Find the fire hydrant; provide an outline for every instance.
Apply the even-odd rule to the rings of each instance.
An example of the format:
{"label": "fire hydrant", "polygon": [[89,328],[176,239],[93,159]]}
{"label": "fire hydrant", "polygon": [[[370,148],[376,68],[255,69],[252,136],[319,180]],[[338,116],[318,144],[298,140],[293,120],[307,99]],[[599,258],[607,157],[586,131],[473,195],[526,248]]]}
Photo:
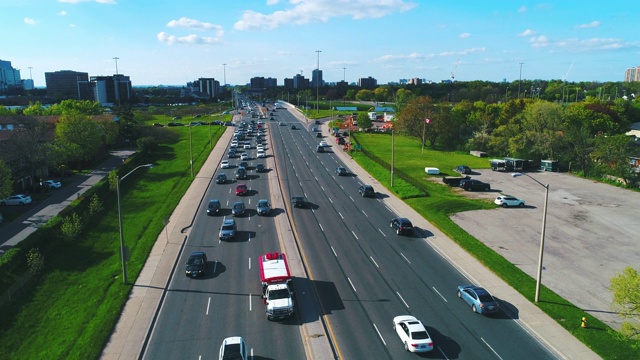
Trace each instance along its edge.
{"label": "fire hydrant", "polygon": [[586,328],[587,326],[587,321],[586,317],[582,317],[581,326],[582,328]]}

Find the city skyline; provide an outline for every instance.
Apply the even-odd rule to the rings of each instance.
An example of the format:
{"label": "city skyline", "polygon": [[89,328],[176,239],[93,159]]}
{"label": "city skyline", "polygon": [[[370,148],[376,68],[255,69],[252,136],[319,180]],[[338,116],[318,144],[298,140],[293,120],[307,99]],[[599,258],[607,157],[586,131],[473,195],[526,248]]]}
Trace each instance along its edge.
{"label": "city skyline", "polygon": [[356,0],[346,1],[324,0],[216,2],[200,0],[184,2],[166,0],[154,2],[153,6],[125,0],[28,0],[12,4],[0,3],[0,21],[4,33],[10,34],[0,58],[10,62],[20,71],[23,79],[33,78],[36,87],[45,87],[44,73],[65,70],[88,72],[91,76],[128,75],[135,86],[150,85],[183,85],[200,77],[214,78],[222,83],[244,85],[253,77],[276,78],[279,86],[298,73],[310,79],[318,64],[325,82],[357,82],[358,78],[374,77],[380,85],[414,77],[437,82],[454,79],[461,81],[484,80],[498,82],[504,80],[532,79],[578,81],[624,81],[625,69],[640,66],[640,42],[632,39],[636,29],[634,16],[640,9],[640,5],[632,3],[609,4],[593,3],[579,7],[571,2],[550,3],[495,1],[485,5],[472,2],[433,4],[415,0]]}

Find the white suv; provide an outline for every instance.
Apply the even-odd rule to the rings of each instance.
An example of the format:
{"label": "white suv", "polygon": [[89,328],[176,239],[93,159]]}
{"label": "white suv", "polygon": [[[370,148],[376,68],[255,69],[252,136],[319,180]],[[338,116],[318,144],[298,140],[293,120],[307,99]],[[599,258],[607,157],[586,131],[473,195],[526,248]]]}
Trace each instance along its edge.
{"label": "white suv", "polygon": [[494,202],[496,204],[503,207],[524,207],[525,205],[525,201],[509,195],[501,195],[496,198]]}
{"label": "white suv", "polygon": [[224,169],[230,168],[230,162],[227,160],[222,160],[221,163],[221,168]]}

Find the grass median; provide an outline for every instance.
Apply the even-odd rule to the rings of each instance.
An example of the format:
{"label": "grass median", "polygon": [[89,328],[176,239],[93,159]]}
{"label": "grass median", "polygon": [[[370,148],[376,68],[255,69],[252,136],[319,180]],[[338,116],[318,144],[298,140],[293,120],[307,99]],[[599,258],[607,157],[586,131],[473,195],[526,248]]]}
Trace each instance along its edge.
{"label": "grass median", "polygon": [[[163,144],[148,158],[155,167],[137,171],[123,181],[121,187],[124,237],[130,252],[130,259],[127,264],[129,285],[122,285],[122,272],[119,251],[119,231],[116,195],[103,199],[102,216],[86,226],[82,234],[71,241],[61,241],[58,250],[45,256],[45,270],[38,278],[34,287],[23,293],[12,304],[0,309],[0,359],[93,359],[98,358],[116,323],[130,291],[145,262],[152,247],[163,228],[164,224],[192,182],[190,163],[190,139],[188,126],[171,129],[178,134],[177,140],[169,144]],[[191,127],[194,167],[194,173],[198,172],[211,151],[208,126]],[[226,127],[213,126],[212,133],[214,147]]]}
{"label": "grass median", "polygon": [[[358,133],[351,136],[362,146],[363,152],[351,152],[352,157],[384,186],[401,198],[426,219],[533,303],[536,281],[496,252],[472,236],[450,219],[453,214],[466,211],[496,208],[494,204],[485,200],[471,199],[453,193],[450,188],[429,180],[423,169],[427,166],[445,169],[444,175],[456,166],[462,164],[475,168],[488,168],[488,160],[475,157],[465,153],[445,152],[421,148],[419,141],[414,138],[395,135],[394,173],[403,175],[394,177],[394,187],[390,187],[391,138],[390,134],[374,134]],[[640,359],[640,343],[625,338],[605,324],[542,285],[541,290],[541,301],[536,305],[604,359]],[[580,326],[582,317],[586,317],[589,326],[586,330]],[[413,185],[419,183],[419,188]]]}

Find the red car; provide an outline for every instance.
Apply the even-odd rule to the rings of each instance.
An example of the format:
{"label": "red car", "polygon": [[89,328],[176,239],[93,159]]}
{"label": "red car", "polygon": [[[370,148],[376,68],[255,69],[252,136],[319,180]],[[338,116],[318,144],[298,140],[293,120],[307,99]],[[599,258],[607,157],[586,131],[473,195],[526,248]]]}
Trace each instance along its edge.
{"label": "red car", "polygon": [[248,190],[247,186],[244,184],[238,184],[235,191],[238,196],[246,195]]}

